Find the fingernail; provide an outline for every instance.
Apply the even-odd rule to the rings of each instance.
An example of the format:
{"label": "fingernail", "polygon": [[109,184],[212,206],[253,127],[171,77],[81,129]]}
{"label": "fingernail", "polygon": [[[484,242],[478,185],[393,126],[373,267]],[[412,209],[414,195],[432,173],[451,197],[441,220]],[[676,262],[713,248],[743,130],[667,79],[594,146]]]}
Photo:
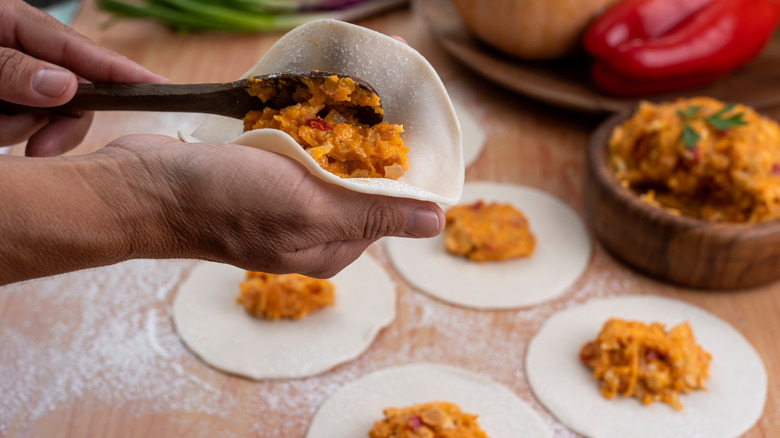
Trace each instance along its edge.
{"label": "fingernail", "polygon": [[168,83],[172,81],[168,78],[164,76],[157,74],[152,73],[157,77],[157,78],[160,82],[164,83]]}
{"label": "fingernail", "polygon": [[36,72],[32,80],[32,89],[43,96],[54,98],[60,97],[65,90],[72,78],[72,73],[63,70],[47,69],[44,68]]}
{"label": "fingernail", "polygon": [[433,237],[439,233],[439,219],[437,214],[433,211],[425,209],[414,209],[408,214],[404,230],[400,237],[419,237],[417,238]]}
{"label": "fingernail", "polygon": [[408,43],[403,37],[396,35],[392,35],[391,37],[396,40],[401,42],[407,45],[408,45]]}

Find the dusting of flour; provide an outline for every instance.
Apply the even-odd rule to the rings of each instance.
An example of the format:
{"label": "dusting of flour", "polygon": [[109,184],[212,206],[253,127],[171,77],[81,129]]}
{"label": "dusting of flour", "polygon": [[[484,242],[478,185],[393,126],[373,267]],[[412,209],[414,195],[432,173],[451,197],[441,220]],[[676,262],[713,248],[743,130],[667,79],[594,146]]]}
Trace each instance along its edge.
{"label": "dusting of flour", "polygon": [[[546,318],[559,310],[592,298],[618,294],[633,277],[624,271],[584,276],[563,298],[523,310],[487,312],[447,305],[411,289],[391,272],[398,285],[398,316],[362,357],[323,374],[307,379],[251,382],[221,373],[203,364],[183,346],[173,328],[169,310],[177,286],[193,266],[192,260],[138,260],[4,287],[0,293],[16,306],[48,308],[41,318],[32,320],[0,319],[3,346],[0,350],[0,436],[14,432],[24,437],[46,418],[88,401],[108,411],[119,411],[124,418],[166,417],[171,422],[182,421],[183,414],[239,424],[240,428],[221,434],[304,437],[309,421],[320,404],[339,387],[367,373],[399,364],[425,362],[449,364],[483,374],[515,391],[545,419],[558,437],[576,436],[560,425],[534,401],[522,370],[527,342]],[[385,267],[390,266],[379,244],[369,249]],[[252,405],[251,416],[238,408]],[[604,263],[603,257],[595,257],[591,265]],[[494,336],[499,331],[510,335]]]}

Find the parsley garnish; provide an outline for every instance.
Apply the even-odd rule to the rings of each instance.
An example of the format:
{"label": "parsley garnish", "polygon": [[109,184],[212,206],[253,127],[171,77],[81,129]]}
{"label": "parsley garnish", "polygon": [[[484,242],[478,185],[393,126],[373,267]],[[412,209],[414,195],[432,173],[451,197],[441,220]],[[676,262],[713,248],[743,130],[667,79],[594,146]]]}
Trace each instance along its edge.
{"label": "parsley garnish", "polygon": [[[738,113],[725,119],[723,115],[733,109],[735,104],[730,102],[719,111],[711,115],[704,118],[705,122],[718,131],[725,131],[735,126],[744,125],[747,123],[742,119],[744,113]],[[681,135],[681,139],[685,147],[690,148],[694,148],[700,138],[699,134],[693,130],[690,124],[691,119],[701,110],[701,106],[691,106],[685,111],[677,110],[677,114],[684,120],[684,126]]]}
{"label": "parsley garnish", "polygon": [[678,114],[686,120],[686,121],[691,119],[694,116],[701,110],[701,106],[691,106],[685,111],[679,110],[678,108],[677,113]]}
{"label": "parsley garnish", "polygon": [[701,106],[693,106],[684,111],[677,109],[677,115],[683,118],[684,126],[681,136],[682,141],[685,147],[690,148],[694,148],[701,136],[693,130],[690,125],[690,120],[701,110]]}
{"label": "parsley garnish", "polygon": [[728,103],[723,109],[708,117],[704,120],[711,125],[715,129],[719,131],[724,131],[734,126],[744,125],[747,123],[742,118],[744,113],[738,113],[728,118],[722,118],[724,114],[734,108],[735,104],[733,103]]}
{"label": "parsley garnish", "polygon": [[700,139],[700,135],[693,130],[688,124],[686,124],[681,134],[682,140],[684,145],[688,148],[694,148]]}

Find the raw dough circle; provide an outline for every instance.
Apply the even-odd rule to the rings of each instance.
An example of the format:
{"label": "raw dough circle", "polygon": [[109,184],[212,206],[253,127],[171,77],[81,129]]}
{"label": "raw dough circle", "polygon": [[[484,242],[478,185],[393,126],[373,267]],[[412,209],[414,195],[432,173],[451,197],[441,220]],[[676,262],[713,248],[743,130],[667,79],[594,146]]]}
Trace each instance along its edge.
{"label": "raw dough circle", "polygon": [[[590,438],[623,437],[641,438],[672,437],[697,438],[736,437],[748,430],[761,416],[767,392],[767,374],[760,357],[746,339],[730,325],[711,314],[689,304],[667,298],[647,296],[634,296],[592,300],[583,305],[562,311],[548,319],[529,344],[526,356],[526,375],[537,398],[563,423],[572,429]],[[578,356],[581,345],[595,338],[606,320],[611,317],[666,324],[668,328],[681,322],[688,321],[699,344],[712,355],[710,378],[706,383],[708,391],[696,391],[681,396],[682,410],[678,411],[666,404],[658,402],[644,407],[636,398],[617,398],[610,400],[603,397],[588,368],[580,363]]]}
{"label": "raw dough circle", "polygon": [[463,257],[452,255],[445,250],[442,235],[429,239],[388,238],[384,240],[390,260],[402,276],[416,287],[440,299],[454,304],[481,309],[503,309],[530,306],[559,296],[571,286],[586,268],[591,255],[591,241],[586,228],[577,214],[561,201],[539,190],[521,186],[486,182],[470,182],[465,185],[461,203],[470,203],[480,199],[512,204],[526,216],[537,241],[534,254],[528,258],[482,263],[472,262]]}
{"label": "raw dough circle", "polygon": [[464,166],[468,167],[476,161],[484,148],[485,140],[485,132],[477,121],[463,105],[453,102],[453,107],[460,124],[462,133],[462,145]]}
{"label": "raw dough circle", "polygon": [[466,413],[478,415],[477,422],[490,438],[545,438],[553,436],[551,432],[538,414],[509,389],[477,374],[449,366],[429,364],[415,364],[384,369],[365,376],[340,388],[321,406],[311,422],[306,438],[365,437],[375,422],[383,418],[383,409],[390,407],[405,407],[413,404],[435,401],[447,401],[457,404]]}
{"label": "raw dough circle", "polygon": [[381,328],[387,326],[395,317],[395,291],[393,282],[382,267],[369,254],[365,254],[331,279],[335,286],[336,306],[322,309],[299,320],[265,320],[251,316],[235,300],[245,271],[229,265],[207,262],[198,265],[180,287],[173,305],[173,316],[176,329],[185,344],[205,362],[220,370],[254,379],[277,378],[295,378],[315,375],[357,357],[368,348]]}

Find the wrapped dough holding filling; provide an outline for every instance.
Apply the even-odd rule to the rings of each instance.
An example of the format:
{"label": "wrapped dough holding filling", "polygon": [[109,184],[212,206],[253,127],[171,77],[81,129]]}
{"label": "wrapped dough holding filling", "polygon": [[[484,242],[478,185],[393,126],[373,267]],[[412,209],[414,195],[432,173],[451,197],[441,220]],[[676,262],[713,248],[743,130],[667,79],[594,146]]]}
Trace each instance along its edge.
{"label": "wrapped dough holding filling", "polygon": [[[304,86],[298,87],[293,97],[299,103],[280,109],[266,108],[256,111],[251,111],[244,117],[244,131],[267,128],[282,130],[293,138],[324,170],[343,178],[380,178],[399,179],[408,168],[407,157],[408,148],[404,146],[401,135],[404,126],[382,122],[371,126],[359,122],[354,106],[367,107],[382,115],[379,95],[360,87],[352,78],[333,75],[321,78],[303,78]],[[248,90],[251,95],[255,95],[265,102],[274,91],[265,86],[262,80],[257,80]]]}
{"label": "wrapped dough holding filling", "polygon": [[449,402],[438,401],[436,402],[422,403],[403,408],[387,408],[383,411],[385,418],[376,422],[367,435],[371,438],[489,438],[476,422],[477,416],[461,412],[460,406]]}
{"label": "wrapped dough holding filling", "polygon": [[[208,116],[191,134],[180,130],[179,137],[187,142],[228,143],[256,148],[283,155],[298,162],[314,176],[326,182],[361,193],[429,201],[448,206],[455,205],[460,198],[463,189],[464,171],[461,127],[446,89],[436,71],[422,55],[404,43],[367,28],[335,20],[313,20],[290,31],[273,44],[258,62],[240,77],[249,82],[251,76],[263,77],[288,73],[319,72],[323,74],[308,74],[321,80],[332,76],[353,78],[360,89],[364,86],[381,97],[381,118],[390,124],[378,123],[379,115],[368,106],[358,106],[356,113],[371,129],[342,122],[336,114],[348,120],[352,116],[342,109],[361,97],[349,91],[352,85],[347,81],[326,81],[323,87],[315,83],[314,91],[296,81],[307,95],[303,100],[274,103],[276,114],[253,114],[249,121],[214,115]],[[256,122],[264,117],[269,125],[286,123],[290,132],[277,129],[257,129]],[[284,108],[301,102],[301,107],[288,114],[281,114]],[[361,143],[360,151],[349,152],[344,146]],[[278,98],[293,95],[286,90],[280,94],[278,81],[275,94]],[[332,94],[321,102],[314,94]],[[340,176],[325,169],[323,165],[332,167]],[[349,92],[350,101],[339,102]],[[350,135],[359,131],[362,140]],[[393,138],[402,134],[402,144]],[[314,108],[305,112],[306,105]],[[308,152],[320,146],[327,147]],[[375,174],[380,177],[362,177]]]}
{"label": "wrapped dough holding filling", "polygon": [[601,383],[601,392],[604,397],[611,398],[618,394],[639,399],[644,404],[650,404],[655,401],[665,402],[677,409],[683,409],[678,395],[696,390],[705,390],[704,381],[709,378],[709,364],[712,356],[700,347],[696,342],[689,324],[684,322],[666,331],[664,325],[659,323],[645,324],[641,322],[623,320],[612,318],[606,322],[596,339],[583,345],[580,352],[580,360],[593,370],[593,377]]}
{"label": "wrapped dough holding filling", "polygon": [[298,319],[302,318],[310,313],[326,306],[334,306],[334,285],[327,280],[317,279],[298,274],[290,274],[278,275],[259,272],[247,271],[245,281],[240,284],[240,294],[236,299],[237,303],[243,306],[248,313],[254,316],[275,320],[281,318]]}

